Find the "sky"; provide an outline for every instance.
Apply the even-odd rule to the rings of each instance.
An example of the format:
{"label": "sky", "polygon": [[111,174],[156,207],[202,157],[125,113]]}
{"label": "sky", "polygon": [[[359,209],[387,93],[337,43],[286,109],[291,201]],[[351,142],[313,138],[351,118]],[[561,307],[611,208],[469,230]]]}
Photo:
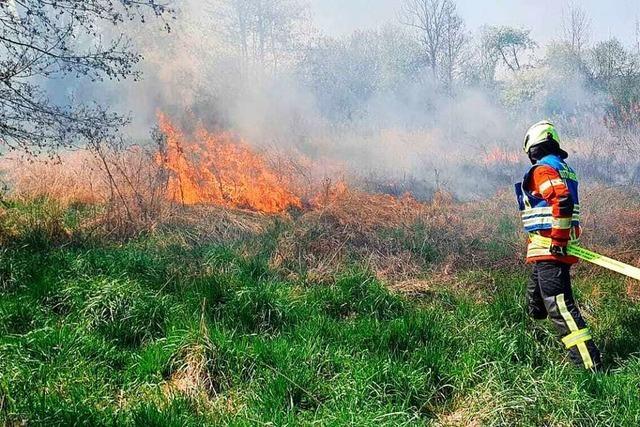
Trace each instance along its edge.
{"label": "sky", "polygon": [[[507,25],[530,29],[535,40],[544,42],[559,38],[561,34],[560,26],[563,6],[567,0],[455,0],[460,14],[464,19],[469,30],[474,31],[484,24],[495,25]],[[391,22],[396,23],[398,13],[402,0],[309,0],[316,25],[325,32],[336,35],[349,33],[358,28],[376,28]],[[600,40],[616,37],[631,46],[635,41],[635,22],[640,16],[640,0],[576,0],[586,11],[591,18],[591,24],[594,40]]]}

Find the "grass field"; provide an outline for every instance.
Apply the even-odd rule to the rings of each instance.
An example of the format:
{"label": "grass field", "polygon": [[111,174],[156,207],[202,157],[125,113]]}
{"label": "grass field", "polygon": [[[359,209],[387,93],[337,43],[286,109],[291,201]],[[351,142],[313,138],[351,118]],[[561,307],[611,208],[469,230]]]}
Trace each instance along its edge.
{"label": "grass field", "polygon": [[[640,425],[640,306],[628,298],[624,280],[617,276],[577,273],[576,294],[607,362],[608,372],[589,374],[569,366],[549,322],[535,323],[526,317],[524,303],[525,268],[461,271],[445,283],[425,270],[423,287],[410,293],[393,292],[359,261],[348,262],[330,280],[312,280],[304,275],[283,275],[270,261],[277,234],[287,232],[287,226],[273,227],[247,240],[223,242],[185,240],[172,230],[159,231],[122,243],[86,238],[57,238],[45,221],[32,222],[18,230],[0,250],[0,418],[7,425],[192,425],[215,424],[250,425],[626,425]],[[74,227],[78,212],[64,212],[65,227]],[[14,205],[24,215],[44,215],[28,205]]]}

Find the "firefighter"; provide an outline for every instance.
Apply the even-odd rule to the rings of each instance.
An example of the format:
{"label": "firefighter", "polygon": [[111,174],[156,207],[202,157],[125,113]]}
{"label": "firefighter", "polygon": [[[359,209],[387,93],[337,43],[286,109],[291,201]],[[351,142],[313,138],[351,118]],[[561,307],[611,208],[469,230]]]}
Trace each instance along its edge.
{"label": "firefighter", "polygon": [[561,340],[574,363],[589,370],[598,370],[601,366],[600,353],[575,302],[570,281],[570,267],[578,261],[575,257],[567,255],[567,246],[570,241],[577,241],[580,235],[580,210],[578,190],[578,179],[575,172],[564,161],[569,155],[560,148],[560,138],[553,124],[547,121],[542,121],[532,126],[527,132],[524,143],[524,150],[533,165],[525,175],[521,183],[516,184],[516,193],[525,231],[529,233],[537,233],[552,240],[550,247],[540,247],[529,240],[527,252],[527,262],[533,265],[531,277],[527,287],[527,301],[529,315],[535,319],[550,318],[561,336]]}

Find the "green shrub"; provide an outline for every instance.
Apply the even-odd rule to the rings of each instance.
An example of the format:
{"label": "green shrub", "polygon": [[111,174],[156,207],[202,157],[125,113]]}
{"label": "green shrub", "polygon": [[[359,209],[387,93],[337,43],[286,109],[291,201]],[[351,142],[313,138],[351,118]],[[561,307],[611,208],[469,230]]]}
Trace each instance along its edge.
{"label": "green shrub", "polygon": [[348,272],[337,278],[336,283],[332,285],[323,287],[320,286],[311,290],[311,298],[321,305],[325,313],[335,318],[345,318],[353,316],[374,316],[380,319],[388,319],[393,318],[405,312],[405,302],[399,297],[391,294],[374,277],[364,272]]}
{"label": "green shrub", "polygon": [[135,346],[142,344],[146,340],[161,336],[164,332],[165,324],[170,307],[168,298],[144,288],[137,282],[126,279],[105,279],[95,281],[86,295],[83,303],[82,312],[90,328],[98,330],[108,338],[117,342],[122,345]]}
{"label": "green shrub", "polygon": [[[243,286],[236,289],[228,303],[220,310],[231,327],[236,326],[250,332],[275,333],[288,326],[293,319],[291,315],[292,303],[290,296],[290,288],[286,285],[276,282],[259,282],[255,283],[247,283]],[[232,318],[228,313],[234,313]]]}

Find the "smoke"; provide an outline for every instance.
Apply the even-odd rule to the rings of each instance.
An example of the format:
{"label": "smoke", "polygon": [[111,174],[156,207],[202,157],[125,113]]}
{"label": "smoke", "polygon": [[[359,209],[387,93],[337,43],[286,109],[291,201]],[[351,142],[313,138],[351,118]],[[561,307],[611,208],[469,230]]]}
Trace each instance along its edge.
{"label": "smoke", "polygon": [[582,77],[557,71],[553,64],[503,78],[500,90],[464,83],[464,76],[451,88],[437,83],[421,61],[421,45],[406,29],[393,25],[334,36],[327,36],[315,27],[307,11],[278,23],[287,33],[265,38],[264,45],[238,40],[237,23],[221,1],[203,7],[201,2],[189,1],[182,4],[169,35],[147,27],[125,28],[144,57],[142,81],[65,88],[88,99],[95,97],[133,118],[127,133],[134,141],[148,140],[149,132],[156,124],[158,111],[164,111],[188,131],[201,124],[211,130],[231,130],[252,144],[267,150],[273,148],[315,160],[332,161],[346,166],[347,172],[374,189],[384,189],[387,182],[397,182],[426,197],[437,188],[446,188],[462,198],[481,197],[493,183],[505,187],[518,178],[526,163],[524,155],[518,157],[522,137],[529,124],[548,117],[566,120],[568,136],[577,137],[586,133],[573,120],[580,109],[591,110],[603,102],[586,88]]}

